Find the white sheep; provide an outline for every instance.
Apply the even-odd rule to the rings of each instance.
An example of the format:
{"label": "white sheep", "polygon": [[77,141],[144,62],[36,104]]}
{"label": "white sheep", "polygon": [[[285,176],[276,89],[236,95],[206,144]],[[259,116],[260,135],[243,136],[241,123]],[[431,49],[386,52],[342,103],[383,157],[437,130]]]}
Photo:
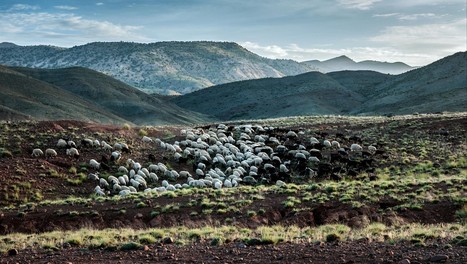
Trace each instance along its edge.
{"label": "white sheep", "polygon": [[150,137],[146,136],[143,136],[142,141],[146,143],[152,143],[153,141]]}
{"label": "white sheep", "polygon": [[73,147],[66,150],[66,155],[73,157],[79,157],[80,153],[79,155],[79,151],[75,148]]}
{"label": "white sheep", "polygon": [[42,156],[44,155],[43,151],[41,149],[35,148],[37,149],[33,149],[31,156],[33,157],[37,157]]}
{"label": "white sheep", "polygon": [[66,141],[63,139],[59,139],[56,145],[58,149],[59,148],[66,148],[68,145],[67,141]]}
{"label": "white sheep", "polygon": [[111,154],[111,160],[115,161],[119,161],[121,157],[121,153],[118,151],[113,151]]}
{"label": "white sheep", "polygon": [[99,181],[99,185],[105,188],[108,188],[109,187],[109,183],[104,178],[100,178]]}
{"label": "white sheep", "polygon": [[352,152],[353,151],[362,151],[363,148],[358,144],[352,144],[350,148]]}
{"label": "white sheep", "polygon": [[101,168],[100,167],[100,163],[95,160],[96,159],[91,159],[89,162],[89,164],[92,168],[97,169]]}
{"label": "white sheep", "polygon": [[368,147],[368,151],[373,154],[375,154],[377,150],[377,148],[371,145]]}
{"label": "white sheep", "polygon": [[93,173],[89,173],[88,175],[88,179],[95,181],[99,180],[99,176],[98,175]]}
{"label": "white sheep", "polygon": [[45,154],[46,157],[53,157],[57,156],[57,152],[53,149],[50,148],[46,149]]}

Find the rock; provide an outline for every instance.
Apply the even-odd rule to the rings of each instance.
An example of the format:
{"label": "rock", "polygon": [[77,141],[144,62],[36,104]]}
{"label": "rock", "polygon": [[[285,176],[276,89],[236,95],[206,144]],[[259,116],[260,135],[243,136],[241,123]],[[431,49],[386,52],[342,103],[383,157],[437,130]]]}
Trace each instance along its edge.
{"label": "rock", "polygon": [[428,260],[431,262],[444,262],[448,260],[450,258],[446,255],[436,255],[432,257]]}
{"label": "rock", "polygon": [[169,237],[167,237],[163,239],[162,242],[164,244],[170,244],[174,243],[174,242],[173,238]]}
{"label": "rock", "polygon": [[143,214],[141,213],[137,213],[134,218],[137,219],[142,219],[143,218]]}
{"label": "rock", "polygon": [[142,249],[144,251],[148,251],[150,248],[146,245],[144,245]]}
{"label": "rock", "polygon": [[17,249],[11,249],[8,251],[8,255],[11,256],[19,255],[17,254],[19,253]]}
{"label": "rock", "polygon": [[353,228],[362,228],[367,227],[370,223],[370,219],[365,215],[357,215],[359,216],[352,217],[349,221],[348,225]]}
{"label": "rock", "polygon": [[398,264],[410,264],[411,263],[409,259],[404,259],[400,261],[399,260]]}

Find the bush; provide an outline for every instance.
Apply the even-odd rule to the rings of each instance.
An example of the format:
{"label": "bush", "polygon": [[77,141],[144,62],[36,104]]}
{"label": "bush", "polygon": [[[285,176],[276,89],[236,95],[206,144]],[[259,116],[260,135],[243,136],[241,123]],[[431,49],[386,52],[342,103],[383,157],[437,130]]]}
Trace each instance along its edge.
{"label": "bush", "polygon": [[122,250],[137,250],[142,247],[142,245],[136,242],[131,242],[124,244],[119,248]]}

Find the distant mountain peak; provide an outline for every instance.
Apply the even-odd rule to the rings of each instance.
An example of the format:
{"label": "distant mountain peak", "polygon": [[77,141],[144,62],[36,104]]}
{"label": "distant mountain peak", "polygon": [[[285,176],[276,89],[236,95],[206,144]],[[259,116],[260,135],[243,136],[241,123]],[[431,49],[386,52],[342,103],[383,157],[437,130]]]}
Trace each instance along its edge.
{"label": "distant mountain peak", "polygon": [[19,46],[11,42],[1,42],[0,44],[0,48],[6,48],[17,47]]}
{"label": "distant mountain peak", "polygon": [[326,62],[333,61],[346,62],[355,63],[355,61],[350,58],[349,57],[345,55],[343,55],[336,57],[322,62]]}

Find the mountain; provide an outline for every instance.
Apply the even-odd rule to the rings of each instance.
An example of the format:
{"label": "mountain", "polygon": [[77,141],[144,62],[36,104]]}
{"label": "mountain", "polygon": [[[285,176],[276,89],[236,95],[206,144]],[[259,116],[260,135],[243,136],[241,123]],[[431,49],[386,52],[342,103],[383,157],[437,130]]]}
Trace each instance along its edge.
{"label": "mountain", "polygon": [[[423,67],[396,76],[370,71],[343,71],[324,74],[317,72],[312,72],[299,75],[280,78],[269,78],[237,82],[212,87],[174,98],[173,102],[182,107],[198,112],[211,115],[222,120],[230,120],[284,117],[295,115],[324,114],[410,114],[416,112],[467,111],[467,95],[466,52],[460,52]],[[340,62],[349,60],[341,57]]]}
{"label": "mountain", "polygon": [[385,113],[404,114],[416,112],[464,111],[467,111],[467,52],[459,52],[450,56],[444,58],[424,67],[402,74],[396,76],[376,86],[371,93],[367,94],[367,99],[358,112],[363,113]]}
{"label": "mountain", "polygon": [[105,123],[131,123],[141,125],[149,124],[153,125],[168,124],[190,124],[205,121],[203,116],[180,108],[173,104],[147,94],[110,77],[92,70],[79,67],[60,69],[39,69],[0,67],[0,112],[6,118],[19,117],[51,120],[60,119],[72,119]]}
{"label": "mountain", "polygon": [[301,63],[307,66],[318,68],[320,72],[326,73],[335,71],[354,70],[352,71],[359,70],[375,71],[377,72],[391,74],[398,74],[403,73],[416,68],[417,67],[412,67],[404,63],[400,62],[391,63],[387,62],[373,61],[368,60],[359,62],[356,62],[346,56],[340,56],[335,58],[323,61],[316,60],[306,61]]}
{"label": "mountain", "polygon": [[220,85],[203,89],[195,92],[174,98],[173,102],[179,106],[190,110],[214,116],[222,120],[267,118],[293,116],[298,115],[347,113],[358,106],[363,98],[358,94],[343,86],[327,75],[317,72],[310,72],[301,75],[279,78],[268,78],[256,80],[243,81]]}
{"label": "mountain", "polygon": [[292,60],[275,60],[261,57],[232,42],[215,42],[202,41],[198,42],[160,42],[147,44],[124,42],[96,42],[70,48],[63,48],[51,46],[20,46],[10,43],[0,43],[0,64],[15,66],[52,69],[78,66],[90,68],[113,77],[130,85],[150,93],[173,94],[183,94],[206,87],[235,81],[268,77],[280,77],[308,72],[318,69]]}

